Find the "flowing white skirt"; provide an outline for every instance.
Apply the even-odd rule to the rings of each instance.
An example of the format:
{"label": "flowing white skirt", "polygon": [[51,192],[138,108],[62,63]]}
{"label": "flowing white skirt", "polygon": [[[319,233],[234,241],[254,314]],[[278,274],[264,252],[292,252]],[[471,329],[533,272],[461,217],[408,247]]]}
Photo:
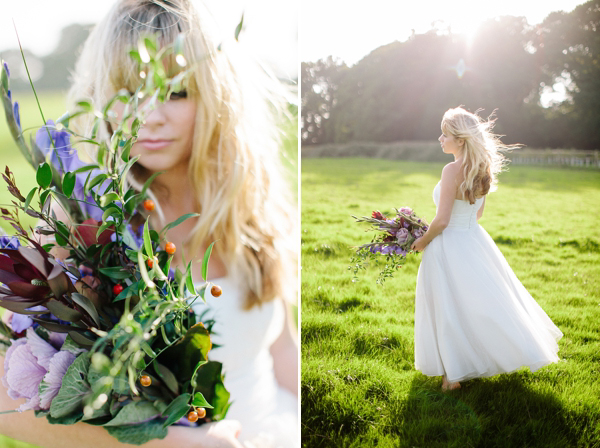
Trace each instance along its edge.
{"label": "flowing white skirt", "polygon": [[448,381],[453,382],[511,372],[525,365],[533,371],[559,360],[557,342],[563,335],[517,278],[488,233],[480,225],[476,224],[470,228],[448,227],[429,244],[424,251],[417,279],[415,314],[415,368],[428,376],[447,376]]}

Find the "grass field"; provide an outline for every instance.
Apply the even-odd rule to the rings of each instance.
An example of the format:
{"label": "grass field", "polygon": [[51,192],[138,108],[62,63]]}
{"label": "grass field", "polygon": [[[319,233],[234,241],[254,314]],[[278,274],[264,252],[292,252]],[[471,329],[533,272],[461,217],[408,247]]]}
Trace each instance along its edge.
{"label": "grass field", "polygon": [[302,387],[302,440],[305,447],[600,447],[600,175],[599,171],[515,166],[501,175],[499,189],[488,197],[481,225],[488,231],[523,284],[565,334],[559,344],[561,361],[532,374],[529,370],[464,383],[462,389],[445,394],[441,392],[441,378],[429,378],[414,370],[413,339],[415,282],[420,256],[410,258],[393,279],[378,287],[374,268],[354,282],[348,268],[352,245],[368,242],[371,236],[350,215],[369,215],[374,208],[389,213],[393,207],[410,206],[430,221],[436,213],[431,194],[444,164],[385,160],[339,159],[302,159]]}

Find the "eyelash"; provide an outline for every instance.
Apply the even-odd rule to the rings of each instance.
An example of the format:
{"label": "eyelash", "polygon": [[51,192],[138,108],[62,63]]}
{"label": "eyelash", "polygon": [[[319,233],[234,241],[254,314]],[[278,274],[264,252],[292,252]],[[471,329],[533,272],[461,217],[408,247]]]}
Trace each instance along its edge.
{"label": "eyelash", "polygon": [[174,100],[183,99],[187,98],[187,92],[184,90],[183,90],[179,92],[172,92],[169,98],[170,100]]}

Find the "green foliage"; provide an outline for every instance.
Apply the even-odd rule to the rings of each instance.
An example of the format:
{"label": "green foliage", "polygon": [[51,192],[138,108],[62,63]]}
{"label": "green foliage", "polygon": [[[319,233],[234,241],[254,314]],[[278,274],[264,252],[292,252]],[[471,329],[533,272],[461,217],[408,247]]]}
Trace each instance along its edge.
{"label": "green foliage", "polygon": [[301,338],[302,361],[301,408],[302,442],[305,447],[525,447],[597,447],[600,442],[600,384],[597,380],[600,348],[600,230],[597,224],[600,213],[600,175],[599,171],[513,166],[500,176],[498,191],[489,195],[480,224],[488,231],[523,284],[565,335],[559,343],[561,361],[532,373],[525,369],[496,377],[465,382],[461,390],[441,393],[441,378],[429,378],[414,370],[413,341],[415,285],[420,256],[408,257],[404,266],[381,286],[376,284],[377,271],[371,269],[354,282],[347,265],[354,246],[365,239],[365,232],[351,218],[377,209],[386,214],[401,205],[412,206],[430,222],[436,212],[431,193],[441,174],[443,164],[371,159],[317,159],[302,160],[302,317]]}

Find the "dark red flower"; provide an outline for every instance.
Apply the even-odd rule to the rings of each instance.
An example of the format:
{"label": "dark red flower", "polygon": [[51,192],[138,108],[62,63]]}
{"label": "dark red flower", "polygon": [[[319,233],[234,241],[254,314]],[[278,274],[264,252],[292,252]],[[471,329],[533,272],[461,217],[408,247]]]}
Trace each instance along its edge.
{"label": "dark red flower", "polygon": [[81,224],[77,226],[77,232],[81,237],[85,245],[89,247],[94,244],[98,244],[105,245],[111,241],[111,237],[115,230],[112,228],[107,229],[100,234],[98,238],[95,237],[102,223],[101,221],[97,221],[91,218],[86,220]]}
{"label": "dark red flower", "polygon": [[386,218],[377,210],[372,212],[372,217],[375,219],[383,220]]}

